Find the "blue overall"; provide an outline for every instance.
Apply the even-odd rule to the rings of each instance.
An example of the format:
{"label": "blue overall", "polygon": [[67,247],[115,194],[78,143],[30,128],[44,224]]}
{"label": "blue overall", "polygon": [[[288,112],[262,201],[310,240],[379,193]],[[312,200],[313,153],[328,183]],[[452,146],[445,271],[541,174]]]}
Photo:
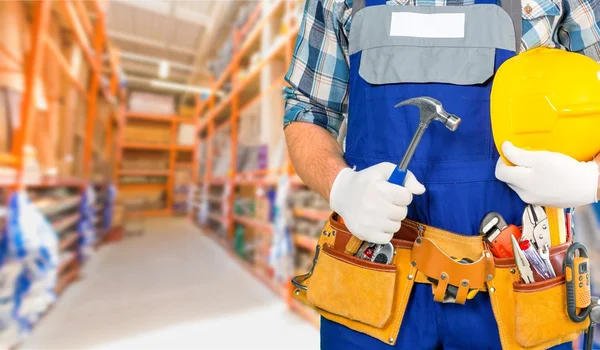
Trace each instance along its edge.
{"label": "blue overall", "polygon": [[[495,167],[499,156],[493,142],[490,124],[490,94],[493,77],[477,85],[458,85],[446,83],[404,83],[373,85],[364,80],[359,73],[362,51],[350,55],[350,88],[348,125],[345,158],[349,165],[361,170],[382,162],[398,163],[406,150],[419,123],[419,110],[415,107],[394,108],[395,104],[414,97],[429,96],[439,100],[447,111],[463,119],[457,131],[451,132],[438,122],[431,123],[416,151],[409,168],[426,188],[426,193],[415,197],[408,211],[408,218],[433,226],[464,235],[477,235],[480,222],[486,214],[493,211],[502,214],[507,222],[520,225],[525,205],[509,187],[495,178]],[[480,293],[464,305],[436,303],[433,299],[431,285],[415,284],[395,345],[396,349],[502,349],[488,293]],[[367,350],[390,349],[390,345],[323,318],[321,322],[321,348],[325,350],[363,349]],[[496,49],[494,56],[494,73],[504,61],[515,55],[514,51]],[[385,5],[385,0],[366,0],[365,7]],[[476,0],[477,4],[497,5],[494,0]],[[571,344],[567,343],[555,348],[571,349]]]}

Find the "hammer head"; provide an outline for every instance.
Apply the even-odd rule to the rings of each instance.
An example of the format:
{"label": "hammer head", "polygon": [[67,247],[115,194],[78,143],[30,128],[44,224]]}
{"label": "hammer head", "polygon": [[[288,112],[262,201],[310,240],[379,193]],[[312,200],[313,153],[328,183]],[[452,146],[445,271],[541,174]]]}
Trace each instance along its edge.
{"label": "hammer head", "polygon": [[397,107],[408,105],[412,105],[417,106],[420,110],[420,122],[425,125],[429,125],[434,120],[442,122],[449,130],[454,131],[458,128],[461,120],[460,118],[445,111],[441,103],[437,100],[433,98],[424,96],[425,97],[417,97],[406,100],[394,106]]}

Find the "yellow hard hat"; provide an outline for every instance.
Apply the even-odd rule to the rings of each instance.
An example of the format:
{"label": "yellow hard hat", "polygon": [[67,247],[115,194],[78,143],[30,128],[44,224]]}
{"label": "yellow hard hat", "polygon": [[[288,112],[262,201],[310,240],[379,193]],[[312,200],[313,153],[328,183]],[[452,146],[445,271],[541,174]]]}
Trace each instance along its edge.
{"label": "yellow hard hat", "polygon": [[499,69],[493,83],[491,94],[491,124],[496,147],[505,161],[509,163],[503,156],[501,146],[503,142],[510,141],[517,147],[532,150],[543,150],[563,153],[581,161],[590,160],[600,152],[600,64],[583,55],[550,48],[538,48],[523,53],[506,61]]}

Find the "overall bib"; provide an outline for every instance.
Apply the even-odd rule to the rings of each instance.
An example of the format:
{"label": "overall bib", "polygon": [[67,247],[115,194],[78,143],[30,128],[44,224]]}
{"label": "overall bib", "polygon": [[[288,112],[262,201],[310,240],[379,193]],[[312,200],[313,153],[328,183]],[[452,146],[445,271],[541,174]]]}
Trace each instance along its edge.
{"label": "overall bib", "polygon": [[[495,178],[495,168],[499,155],[494,146],[490,125],[490,93],[494,74],[503,62],[515,55],[514,27],[508,14],[493,0],[477,0],[473,6],[421,7],[387,5],[385,0],[355,0],[354,16],[350,36],[350,83],[349,112],[345,159],[350,166],[360,170],[382,162],[398,163],[406,150],[419,123],[419,109],[411,106],[393,108],[398,103],[414,97],[429,96],[441,101],[445,110],[460,117],[462,121],[456,132],[450,132],[439,122],[432,122],[422,139],[408,168],[426,188],[426,194],[415,196],[408,210],[408,219],[463,235],[477,235],[480,222],[488,212],[499,212],[510,223],[520,225],[525,205],[509,187]],[[497,325],[487,293],[480,293],[464,305],[438,303],[433,300],[431,285],[415,283],[395,345],[397,349],[501,349]],[[323,350],[340,349],[388,349],[392,346],[323,318],[321,322],[321,346]],[[570,349],[572,344],[567,343],[555,348]]]}

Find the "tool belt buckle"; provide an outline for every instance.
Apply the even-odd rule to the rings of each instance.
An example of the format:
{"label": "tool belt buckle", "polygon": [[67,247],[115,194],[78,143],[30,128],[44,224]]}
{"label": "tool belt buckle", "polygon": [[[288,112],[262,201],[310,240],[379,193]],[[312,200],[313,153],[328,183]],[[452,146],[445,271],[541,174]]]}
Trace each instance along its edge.
{"label": "tool belt buckle", "polygon": [[438,245],[431,240],[425,237],[418,237],[415,241],[411,255],[411,264],[427,277],[428,281],[432,284],[433,295],[436,302],[447,303],[465,304],[467,299],[471,299],[476,295],[478,291],[484,289],[486,282],[493,280],[495,273],[495,269],[494,258],[490,251],[484,249],[480,258],[475,261],[461,258],[459,259],[446,254]]}

